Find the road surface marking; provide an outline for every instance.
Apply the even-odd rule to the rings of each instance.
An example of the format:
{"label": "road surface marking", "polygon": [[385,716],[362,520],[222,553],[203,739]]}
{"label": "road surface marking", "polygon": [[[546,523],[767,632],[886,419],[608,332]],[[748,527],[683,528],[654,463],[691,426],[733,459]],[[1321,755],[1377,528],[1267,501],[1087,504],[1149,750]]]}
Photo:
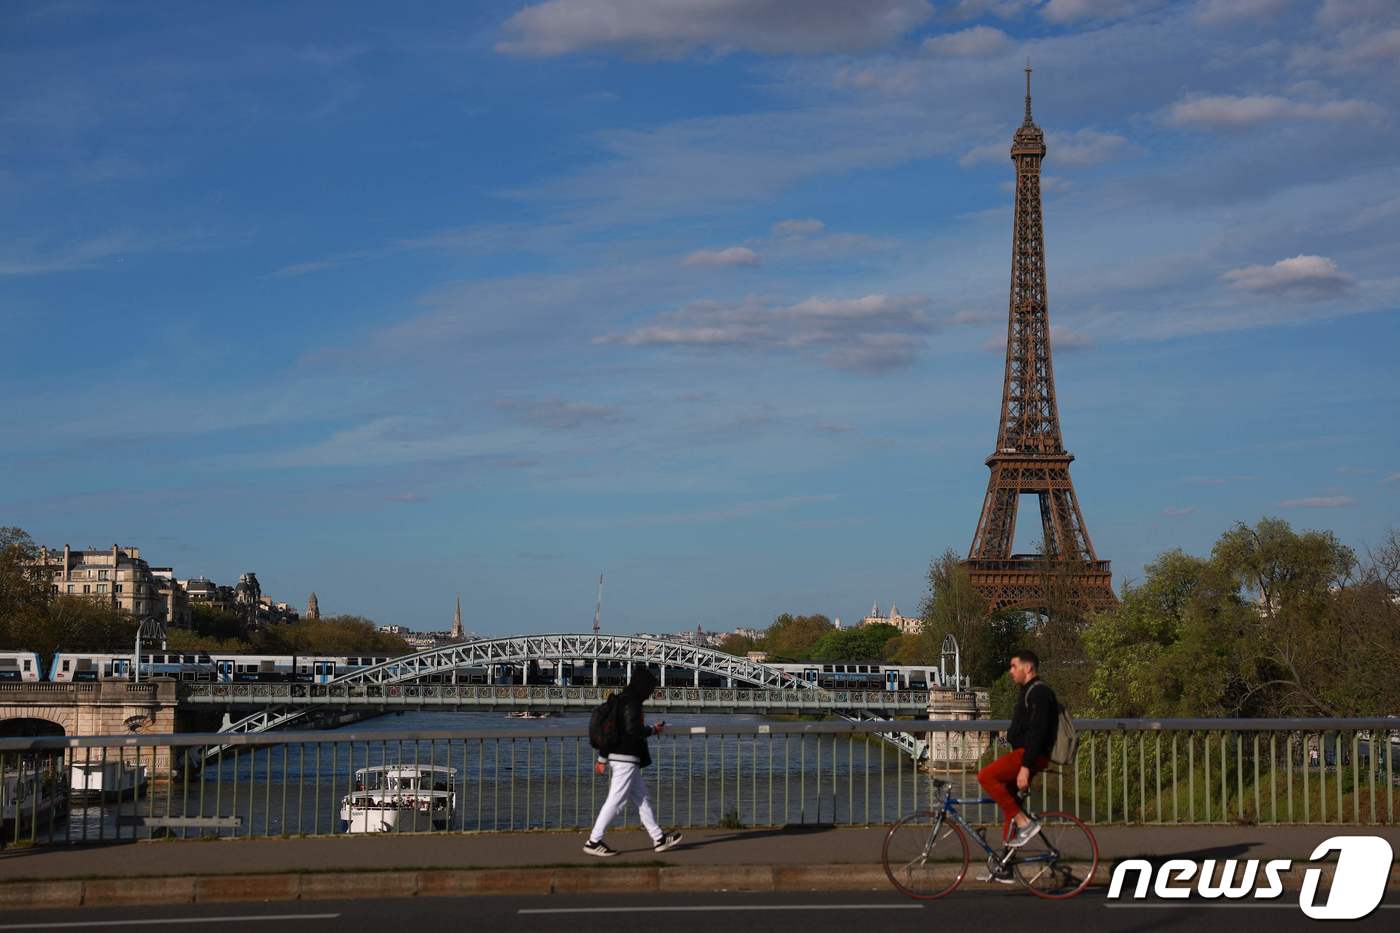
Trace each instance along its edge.
{"label": "road surface marking", "polygon": [[322,913],[320,914],[289,914],[167,918],[116,920],[94,920],[63,922],[12,924],[1,924],[0,930],[29,930],[158,925],[206,923],[271,921],[309,919],[334,919],[341,916],[337,913]]}
{"label": "road surface marking", "polygon": [[[1132,909],[1173,908],[1182,909],[1197,908],[1220,909],[1224,908],[1247,909],[1302,909],[1295,903],[1210,903],[1187,902],[1183,903],[1132,903],[1104,904],[1108,909]],[[1400,909],[1400,904],[1379,904],[1377,909]]]}
{"label": "road surface marking", "polygon": [[517,914],[578,914],[603,913],[684,912],[755,911],[802,910],[837,910],[846,909],[857,910],[880,909],[924,909],[922,904],[880,904],[834,904],[748,905],[641,906],[570,908],[520,909]]}

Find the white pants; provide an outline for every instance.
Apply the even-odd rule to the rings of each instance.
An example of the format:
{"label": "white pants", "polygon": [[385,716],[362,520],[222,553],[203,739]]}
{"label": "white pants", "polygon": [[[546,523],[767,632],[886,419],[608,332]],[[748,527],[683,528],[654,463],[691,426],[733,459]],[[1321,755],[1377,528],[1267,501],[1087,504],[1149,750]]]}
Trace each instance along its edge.
{"label": "white pants", "polygon": [[589,842],[599,842],[625,802],[630,799],[637,809],[639,820],[654,841],[660,841],[664,835],[656,819],[642,771],[636,762],[609,760],[611,774],[608,796],[600,811],[589,838]]}

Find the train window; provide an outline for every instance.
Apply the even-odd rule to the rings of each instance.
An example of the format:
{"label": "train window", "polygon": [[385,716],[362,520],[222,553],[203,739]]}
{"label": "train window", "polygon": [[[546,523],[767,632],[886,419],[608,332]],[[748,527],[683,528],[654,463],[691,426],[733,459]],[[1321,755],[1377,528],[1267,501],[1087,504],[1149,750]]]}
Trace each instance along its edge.
{"label": "train window", "polygon": [[70,671],[71,667],[71,661],[67,659],[64,659],[61,667],[62,671],[66,672]]}
{"label": "train window", "polygon": [[32,667],[32,661],[27,659],[23,661],[23,671],[30,671]]}

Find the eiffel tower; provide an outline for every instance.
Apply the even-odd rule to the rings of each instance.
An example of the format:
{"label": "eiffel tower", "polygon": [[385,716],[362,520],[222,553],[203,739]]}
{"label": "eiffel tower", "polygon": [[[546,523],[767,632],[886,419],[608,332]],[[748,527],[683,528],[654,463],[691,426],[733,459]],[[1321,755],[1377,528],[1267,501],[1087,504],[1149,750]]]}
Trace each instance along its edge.
{"label": "eiffel tower", "polygon": [[[1064,449],[1055,394],[1047,300],[1040,184],[1041,162],[1046,153],[1044,134],[1031,117],[1030,65],[1026,67],[1025,119],[1012,138],[1011,157],[1017,167],[1009,316],[1002,409],[995,451],[985,460],[992,473],[966,566],[975,587],[993,610],[1004,608],[1042,609],[1066,601],[1083,609],[1102,608],[1114,604],[1109,560],[1098,560],[1084,522],[1068,469],[1075,456]],[[1043,554],[1012,554],[1019,500],[1024,493],[1037,495],[1043,531]]]}

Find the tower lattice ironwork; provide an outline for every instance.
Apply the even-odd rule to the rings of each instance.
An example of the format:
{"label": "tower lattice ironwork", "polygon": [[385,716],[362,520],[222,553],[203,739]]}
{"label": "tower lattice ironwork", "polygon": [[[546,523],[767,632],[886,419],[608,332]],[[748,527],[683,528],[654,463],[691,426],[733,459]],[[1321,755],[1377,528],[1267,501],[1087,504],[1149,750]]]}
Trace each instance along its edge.
{"label": "tower lattice ironwork", "polygon": [[[1026,68],[1025,119],[1014,135],[1010,153],[1016,169],[1015,204],[1009,314],[1002,407],[995,451],[985,460],[992,473],[966,565],[975,586],[993,609],[1012,607],[1038,609],[1068,603],[1088,609],[1114,604],[1109,561],[1097,559],[1068,470],[1075,457],[1064,448],[1056,399],[1051,352],[1040,181],[1041,163],[1046,154],[1043,130],[1032,120],[1030,67]],[[1037,495],[1043,531],[1042,550],[1039,554],[1013,554],[1018,504],[1023,493]]]}

